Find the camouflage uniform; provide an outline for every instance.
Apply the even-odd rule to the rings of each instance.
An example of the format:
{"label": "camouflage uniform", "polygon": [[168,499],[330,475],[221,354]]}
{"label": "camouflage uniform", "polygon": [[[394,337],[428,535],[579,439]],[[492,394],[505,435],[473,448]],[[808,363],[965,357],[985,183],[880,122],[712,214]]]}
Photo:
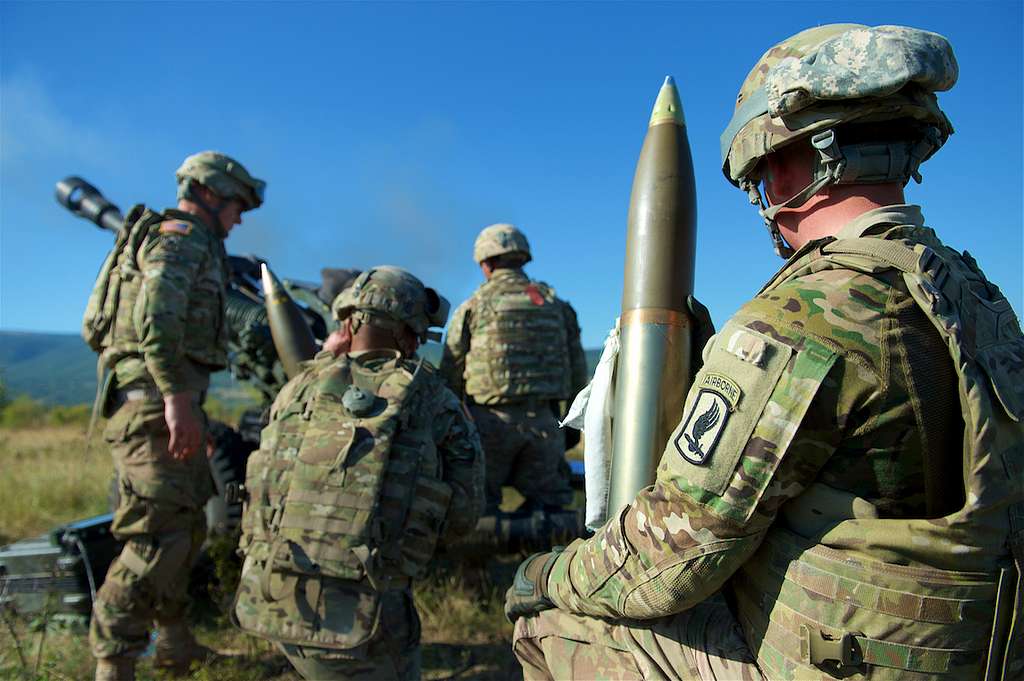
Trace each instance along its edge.
{"label": "camouflage uniform", "polygon": [[211,227],[193,214],[173,209],[158,213],[137,208],[132,212],[137,221],[125,227],[138,235],[139,250],[124,249],[116,256],[117,274],[121,279],[114,317],[102,343],[101,360],[112,370],[113,388],[107,399],[109,419],[103,434],[110,447],[119,481],[119,501],[111,531],[125,543],[120,555],[113,561],[94,603],[90,634],[93,655],[98,658],[134,658],[147,647],[152,622],[176,628],[184,619],[189,571],[207,532],[203,505],[213,490],[206,457],[200,452],[181,462],[169,456],[169,432],[164,416],[163,395],[187,392],[194,396],[192,408],[205,433],[206,419],[201,406],[211,373],[226,366],[225,288],[228,277],[222,230]]}
{"label": "camouflage uniform", "polygon": [[[559,401],[571,399],[588,381],[577,316],[571,305],[555,297],[552,287],[529,279],[519,267],[499,268],[455,311],[447,332],[441,371],[453,391],[468,398],[469,407],[479,429],[487,460],[487,508],[495,509],[500,505],[503,485],[513,485],[531,504],[561,507],[571,502],[573,496],[564,459],[565,437],[559,429],[555,412]],[[482,252],[491,255],[522,252],[528,259],[528,245],[517,229],[513,235],[521,241]],[[480,241],[489,239],[489,231],[515,229],[504,224],[486,228],[478,240],[476,254],[481,261]]]}
{"label": "camouflage uniform", "polygon": [[[411,579],[422,576],[438,542],[462,536],[474,527],[483,505],[483,457],[475,427],[460,403],[428,364],[403,358],[393,350],[372,350],[335,357],[328,351],[320,354],[278,394],[259,449],[248,461],[246,486],[249,497],[245,507],[240,551],[245,557],[233,614],[238,627],[277,643],[303,678],[419,679],[419,621],[411,593]],[[386,268],[375,268],[360,276],[342,296],[356,299],[352,310],[336,304],[342,315],[366,315],[361,323],[386,324],[416,315],[393,291],[369,286]],[[373,415],[359,416],[359,400],[388,400],[395,429],[372,423]],[[354,434],[370,433],[369,441],[384,449],[382,463],[367,463],[372,455],[344,438],[350,423]],[[317,458],[330,465],[325,479],[310,473]],[[364,525],[371,528],[364,539],[352,541]],[[334,462],[341,451],[343,464]]]}
{"label": "camouflage uniform", "polygon": [[1024,667],[1021,614],[1020,568],[1024,552],[1024,431],[1024,338],[1010,306],[969,257],[942,246],[915,206],[894,205],[863,213],[829,237],[803,245],[758,296],[745,305],[704,348],[703,361],[653,483],[589,540],[577,540],[552,562],[543,592],[556,608],[517,620],[513,645],[528,678],[978,678],[1018,678]]}

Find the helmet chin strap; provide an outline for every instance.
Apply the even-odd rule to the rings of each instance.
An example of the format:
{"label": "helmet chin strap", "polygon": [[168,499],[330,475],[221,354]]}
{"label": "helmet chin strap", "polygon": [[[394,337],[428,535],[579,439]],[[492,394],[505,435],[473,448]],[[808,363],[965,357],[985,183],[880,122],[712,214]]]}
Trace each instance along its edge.
{"label": "helmet chin strap", "polygon": [[920,183],[919,165],[939,146],[938,130],[930,127],[919,141],[912,143],[872,143],[852,144],[840,148],[834,129],[827,129],[810,137],[812,147],[818,152],[810,183],[786,201],[768,207],[758,184],[749,179],[742,180],[740,187],[747,192],[751,204],[757,207],[770,234],[775,251],[781,257],[787,259],[796,251],[783,240],[776,221],[776,215],[785,208],[798,208],[827,186],[835,184],[872,184],[896,182],[905,183],[911,178]]}

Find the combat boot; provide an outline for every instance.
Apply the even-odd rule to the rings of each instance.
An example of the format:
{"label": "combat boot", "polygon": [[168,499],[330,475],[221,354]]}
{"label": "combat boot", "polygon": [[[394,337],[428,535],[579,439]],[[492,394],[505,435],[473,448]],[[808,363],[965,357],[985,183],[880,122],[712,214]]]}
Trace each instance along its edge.
{"label": "combat boot", "polygon": [[205,664],[213,660],[217,655],[215,651],[198,643],[184,620],[177,620],[158,623],[153,666],[158,669],[166,669],[176,674],[183,675],[188,673],[191,663],[195,661]]}
{"label": "combat boot", "polygon": [[95,681],[134,681],[135,677],[135,659],[131,657],[116,656],[118,657],[98,658],[95,673]]}

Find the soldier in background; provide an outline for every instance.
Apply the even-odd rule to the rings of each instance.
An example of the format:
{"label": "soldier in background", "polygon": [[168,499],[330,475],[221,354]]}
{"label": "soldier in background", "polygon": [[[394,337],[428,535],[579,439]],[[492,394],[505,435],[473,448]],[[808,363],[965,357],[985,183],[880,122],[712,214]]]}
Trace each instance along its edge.
{"label": "soldier in background", "polygon": [[258,451],[248,460],[241,551],[245,558],[234,609],[236,624],[246,631],[278,643],[296,670],[306,679],[419,679],[420,626],[411,591],[411,580],[423,575],[438,542],[460,537],[474,528],[483,506],[483,455],[474,424],[432,367],[414,354],[432,326],[443,327],[449,304],[410,273],[395,267],[376,267],[364,272],[334,301],[333,308],[342,327],[330,349],[322,351],[277,396]]}
{"label": "soldier in background", "polygon": [[758,205],[786,266],[708,343],[679,424],[668,442],[653,486],[644,490],[591,538],[525,561],[507,595],[506,612],[516,623],[513,646],[528,679],[541,678],[958,678],[1022,678],[1024,646],[1019,628],[1024,537],[1024,338],[1011,307],[970,256],[947,248],[925,224],[919,207],[904,204],[903,187],[953,131],[934,94],[954,86],[958,66],[944,37],[900,26],[831,25],[804,31],[769,50],[748,75],[722,142],[724,173]]}
{"label": "soldier in background", "polygon": [[121,681],[134,678],[135,658],[145,650],[154,620],[158,631],[154,665],[185,671],[190,661],[210,653],[195,642],[185,620],[189,569],[206,535],[203,505],[212,492],[204,445],[207,422],[201,405],[212,373],[226,366],[225,287],[228,275],[223,242],[244,212],[261,206],[265,183],[252,177],[242,165],[221,153],[204,152],[188,157],[177,171],[178,208],[157,212],[137,206],[129,213],[125,226],[98,279],[83,324],[83,333],[111,374],[101,401],[109,420],[103,435],[111,449],[120,484],[119,502],[112,525],[114,535],[125,542],[95,599],[89,639],[97,661],[96,680]]}
{"label": "soldier in background", "polygon": [[557,420],[558,401],[571,400],[587,383],[587,371],[576,314],[570,304],[557,298],[552,287],[528,278],[521,268],[532,259],[526,236],[511,224],[495,224],[484,229],[475,240],[474,257],[486,280],[454,313],[446,338],[441,371],[455,393],[466,398],[481,435],[487,462],[487,513],[495,512],[501,503],[502,485],[511,484],[526,498],[526,508],[556,510],[571,502],[573,495],[564,456],[566,438],[559,432]]}

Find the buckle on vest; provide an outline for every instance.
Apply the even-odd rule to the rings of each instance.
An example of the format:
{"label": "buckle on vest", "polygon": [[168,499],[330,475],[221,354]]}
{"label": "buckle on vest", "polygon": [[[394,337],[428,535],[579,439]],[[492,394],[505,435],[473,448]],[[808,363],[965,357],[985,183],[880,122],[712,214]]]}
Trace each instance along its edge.
{"label": "buckle on vest", "polygon": [[804,623],[800,627],[800,647],[801,659],[805,664],[809,663],[818,666],[822,665],[839,669],[863,664],[863,656],[855,638],[864,635],[859,633],[844,632],[838,639],[820,630],[814,630]]}

